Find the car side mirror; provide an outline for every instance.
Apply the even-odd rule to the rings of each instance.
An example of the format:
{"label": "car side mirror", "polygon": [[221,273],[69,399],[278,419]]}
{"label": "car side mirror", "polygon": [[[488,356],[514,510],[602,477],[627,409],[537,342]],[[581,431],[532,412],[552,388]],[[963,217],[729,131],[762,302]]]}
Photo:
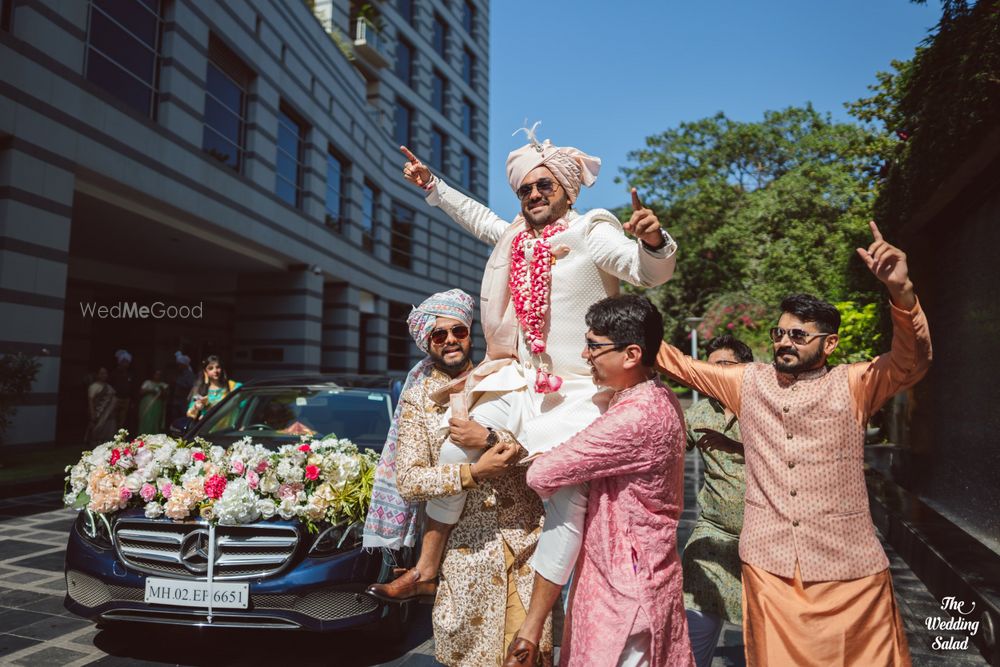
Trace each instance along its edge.
{"label": "car side mirror", "polygon": [[174,420],[170,425],[168,429],[169,435],[176,438],[182,437],[186,432],[190,430],[195,421],[185,415]]}

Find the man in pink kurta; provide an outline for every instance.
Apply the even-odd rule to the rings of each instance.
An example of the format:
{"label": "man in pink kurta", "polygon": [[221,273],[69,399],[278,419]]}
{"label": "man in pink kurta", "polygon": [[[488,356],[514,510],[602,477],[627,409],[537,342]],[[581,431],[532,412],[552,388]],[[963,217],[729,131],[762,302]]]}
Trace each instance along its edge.
{"label": "man in pink kurta", "polygon": [[686,624],[675,530],[683,507],[684,425],[677,399],[656,377],[651,368],[663,333],[662,317],[648,299],[630,294],[601,300],[588,310],[586,342],[582,356],[591,364],[594,383],[616,390],[607,412],[569,440],[535,459],[528,471],[527,482],[544,500],[562,487],[589,482],[588,510],[559,664],[571,667],[627,665],[694,666]]}

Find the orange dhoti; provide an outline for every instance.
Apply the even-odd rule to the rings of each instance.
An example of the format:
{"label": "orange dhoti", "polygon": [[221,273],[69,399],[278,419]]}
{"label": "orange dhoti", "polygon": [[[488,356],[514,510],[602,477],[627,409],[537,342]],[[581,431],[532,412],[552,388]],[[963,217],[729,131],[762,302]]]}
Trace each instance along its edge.
{"label": "orange dhoti", "polygon": [[894,595],[889,569],[870,576],[844,581],[802,582],[797,564],[794,578],[781,577],[743,562],[742,568],[743,594],[743,631],[747,667],[849,667],[909,667],[911,663],[906,636]]}

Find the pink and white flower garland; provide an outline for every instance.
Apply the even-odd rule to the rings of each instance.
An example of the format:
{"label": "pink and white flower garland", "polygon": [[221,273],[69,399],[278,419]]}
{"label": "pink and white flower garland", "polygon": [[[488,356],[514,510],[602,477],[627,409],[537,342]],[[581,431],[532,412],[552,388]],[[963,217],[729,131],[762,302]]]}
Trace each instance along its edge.
{"label": "pink and white flower garland", "polygon": [[[545,323],[551,286],[551,273],[553,258],[550,237],[567,228],[559,222],[545,226],[540,236],[535,239],[530,266],[526,256],[526,246],[530,239],[535,238],[530,230],[521,231],[513,240],[509,280],[510,292],[516,315],[524,333],[525,341],[533,355],[545,353],[546,345],[543,331]],[[538,364],[536,376],[535,391],[542,394],[558,391],[563,381],[561,377],[550,373],[547,364],[543,362]]]}

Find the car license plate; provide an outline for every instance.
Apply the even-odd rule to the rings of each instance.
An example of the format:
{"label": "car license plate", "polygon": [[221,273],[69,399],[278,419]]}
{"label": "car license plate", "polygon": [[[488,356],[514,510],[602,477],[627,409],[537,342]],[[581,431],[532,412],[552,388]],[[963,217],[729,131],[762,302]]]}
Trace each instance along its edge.
{"label": "car license plate", "polygon": [[[186,581],[157,578],[146,578],[145,599],[146,603],[208,608],[209,594],[209,585],[207,581]],[[248,608],[248,583],[225,583],[215,582],[212,586],[212,607],[217,608]]]}

